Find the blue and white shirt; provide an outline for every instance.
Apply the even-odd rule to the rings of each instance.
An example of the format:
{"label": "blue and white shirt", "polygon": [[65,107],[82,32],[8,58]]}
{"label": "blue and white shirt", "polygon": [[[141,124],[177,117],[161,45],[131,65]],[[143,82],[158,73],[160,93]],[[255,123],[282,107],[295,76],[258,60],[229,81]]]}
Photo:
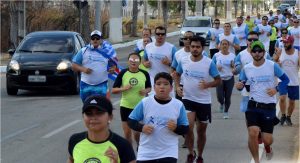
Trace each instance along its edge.
{"label": "blue and white shirt", "polygon": [[249,33],[248,26],[246,23],[242,23],[240,27],[237,26],[233,27],[232,31],[233,35],[234,33],[239,40],[240,42],[240,44],[238,45],[243,46],[247,46],[247,42],[246,41],[248,33]]}
{"label": "blue and white shirt", "polygon": [[183,57],[176,70],[181,76],[183,84],[183,99],[187,99],[198,103],[206,104],[210,104],[211,102],[211,94],[209,89],[200,89],[199,86],[199,82],[203,81],[208,82],[211,80],[211,77],[215,77],[219,76],[219,73],[216,66],[212,61],[210,58],[206,57],[203,56],[201,60],[196,62],[195,62],[191,60],[191,56],[185,56],[187,57]]}
{"label": "blue and white shirt", "polygon": [[223,80],[227,80],[231,79],[233,75],[232,70],[231,64],[232,65],[233,65],[235,57],[236,57],[235,54],[231,53],[227,54],[229,55],[224,55],[221,51],[214,55],[212,59],[214,63],[215,63],[217,67],[220,66],[222,67],[221,71],[219,71],[221,79]]}
{"label": "blue and white shirt", "polygon": [[297,47],[300,47],[300,40],[299,42],[300,38],[300,27],[298,26],[297,28],[293,27],[292,27],[289,29],[288,34],[293,36],[294,38],[294,44],[293,45]]}
{"label": "blue and white shirt", "polygon": [[266,52],[267,51],[269,51],[270,40],[270,36],[266,35],[269,33],[271,36],[272,32],[272,29],[270,25],[265,25],[265,26],[261,24],[260,24],[256,26],[253,31],[263,33],[259,35],[259,40],[264,44]]}
{"label": "blue and white shirt", "polygon": [[172,131],[167,128],[167,122],[170,120],[174,120],[178,125],[182,125],[187,126],[189,125],[185,108],[182,102],[174,98],[170,102],[166,104],[161,104],[156,101],[153,96],[149,96],[140,101],[134,109],[129,116],[130,119],[138,121],[142,121],[143,124],[148,125],[152,125],[154,128],[153,132],[149,135],[141,133],[140,138],[139,147],[137,155],[137,160],[150,160],[168,157],[178,158],[178,135]]}
{"label": "blue and white shirt", "polygon": [[240,43],[239,39],[234,34],[226,35],[223,33],[218,36],[220,37],[217,37],[217,39],[216,43],[219,44],[220,44],[221,41],[225,39],[229,41],[230,43],[229,52],[234,53],[235,55],[235,50],[233,45],[239,45]]}
{"label": "blue and white shirt", "polygon": [[262,103],[276,103],[276,95],[270,97],[267,93],[267,89],[274,88],[276,87],[277,83],[275,79],[275,76],[279,78],[280,77],[285,73],[280,69],[279,65],[269,60],[265,60],[265,61],[262,65],[258,67],[253,64],[253,62],[250,63],[246,65],[245,66],[240,75],[239,78],[240,81],[245,81],[249,82],[250,86],[250,92],[249,99],[253,99],[254,101]]}
{"label": "blue and white shirt", "polygon": [[214,41],[210,40],[209,49],[217,49],[217,47],[216,40],[219,35],[219,34],[224,33],[224,29],[222,28],[217,28],[219,29],[213,28],[209,29],[207,36],[207,39],[211,39],[213,35],[215,38],[215,40]]}
{"label": "blue and white shirt", "polygon": [[99,84],[108,80],[108,71],[107,73],[108,63],[109,59],[103,55],[109,56],[107,57],[111,58],[115,58],[116,57],[116,53],[112,46],[107,41],[103,41],[102,45],[98,48],[94,48],[92,45],[88,45],[80,50],[73,58],[71,61],[84,67],[92,69],[92,70],[91,74],[81,73],[81,81],[90,85],[95,85]]}

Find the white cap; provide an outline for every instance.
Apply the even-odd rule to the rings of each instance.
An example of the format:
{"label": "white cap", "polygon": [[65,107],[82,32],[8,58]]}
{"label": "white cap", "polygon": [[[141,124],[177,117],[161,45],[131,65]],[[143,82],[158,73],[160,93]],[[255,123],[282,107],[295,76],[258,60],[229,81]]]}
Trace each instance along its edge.
{"label": "white cap", "polygon": [[100,31],[96,30],[95,29],[92,33],[91,31],[91,36],[96,35],[100,36],[101,38],[102,34]]}

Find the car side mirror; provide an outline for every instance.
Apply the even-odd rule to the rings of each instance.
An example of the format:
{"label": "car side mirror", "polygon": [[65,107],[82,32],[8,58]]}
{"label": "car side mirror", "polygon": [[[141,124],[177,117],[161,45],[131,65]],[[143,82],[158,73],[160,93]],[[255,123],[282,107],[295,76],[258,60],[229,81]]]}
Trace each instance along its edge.
{"label": "car side mirror", "polygon": [[177,25],[178,28],[181,28],[181,25]]}
{"label": "car side mirror", "polygon": [[10,56],[11,58],[15,52],[15,49],[9,49],[8,52]]}

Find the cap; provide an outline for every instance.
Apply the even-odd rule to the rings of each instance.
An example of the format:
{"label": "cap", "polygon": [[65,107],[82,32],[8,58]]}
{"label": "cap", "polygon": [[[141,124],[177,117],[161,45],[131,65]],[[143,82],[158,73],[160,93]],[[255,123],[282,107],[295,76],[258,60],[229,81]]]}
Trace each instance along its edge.
{"label": "cap", "polygon": [[98,95],[93,95],[88,97],[86,97],[88,98],[84,101],[82,109],[82,113],[86,112],[89,108],[96,108],[100,111],[107,112],[110,114],[112,114],[113,107],[111,102],[106,97]]}
{"label": "cap", "polygon": [[91,37],[94,35],[98,35],[100,38],[102,35],[103,34],[99,31],[97,30],[93,30],[95,31],[91,32]]}
{"label": "cap", "polygon": [[286,36],[288,37],[282,39],[282,40],[284,43],[288,43],[293,44],[294,42],[294,37],[290,35]]}
{"label": "cap", "polygon": [[245,18],[250,18],[250,15],[249,15]]}
{"label": "cap", "polygon": [[255,47],[258,47],[265,50],[263,43],[260,41],[254,41],[253,43],[252,41],[251,47],[250,47],[252,51]]}

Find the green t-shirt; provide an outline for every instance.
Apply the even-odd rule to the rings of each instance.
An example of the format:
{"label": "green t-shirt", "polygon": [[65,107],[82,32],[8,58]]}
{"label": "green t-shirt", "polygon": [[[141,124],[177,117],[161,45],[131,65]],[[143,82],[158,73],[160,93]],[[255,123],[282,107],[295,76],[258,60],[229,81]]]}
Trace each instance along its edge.
{"label": "green t-shirt", "polygon": [[270,41],[276,41],[277,39],[277,34],[276,27],[272,27],[272,33],[270,37]]}
{"label": "green t-shirt", "polygon": [[[141,63],[139,66],[140,69],[148,72],[149,70],[150,69],[146,67]],[[139,54],[141,57],[142,59],[144,55],[144,50],[143,50],[139,52]]]}
{"label": "green t-shirt", "polygon": [[132,88],[126,91],[122,92],[122,98],[121,96],[120,106],[125,108],[134,109],[134,107],[145,97],[140,95],[139,91],[146,88],[151,88],[151,83],[149,74],[145,71],[140,69],[139,70],[138,72],[131,72],[127,69],[123,69],[118,75],[114,83],[113,88],[120,88],[125,86],[129,84],[133,87]]}
{"label": "green t-shirt", "polygon": [[135,155],[132,147],[128,141],[127,140],[112,132],[110,132],[110,135],[108,139],[102,142],[92,142],[92,141],[88,139],[88,135],[87,132],[81,132],[83,133],[78,133],[71,136],[69,140],[68,150],[70,155],[74,159],[74,163],[89,163],[93,162],[98,163],[103,163],[110,162],[110,161],[109,157],[105,156],[105,152],[111,147],[113,149],[118,151],[119,157],[119,163],[127,163],[132,161],[135,160]]}
{"label": "green t-shirt", "polygon": [[249,21],[245,20],[245,22],[247,25],[249,29],[249,32],[253,31],[253,29],[255,25],[253,21],[251,20]]}

